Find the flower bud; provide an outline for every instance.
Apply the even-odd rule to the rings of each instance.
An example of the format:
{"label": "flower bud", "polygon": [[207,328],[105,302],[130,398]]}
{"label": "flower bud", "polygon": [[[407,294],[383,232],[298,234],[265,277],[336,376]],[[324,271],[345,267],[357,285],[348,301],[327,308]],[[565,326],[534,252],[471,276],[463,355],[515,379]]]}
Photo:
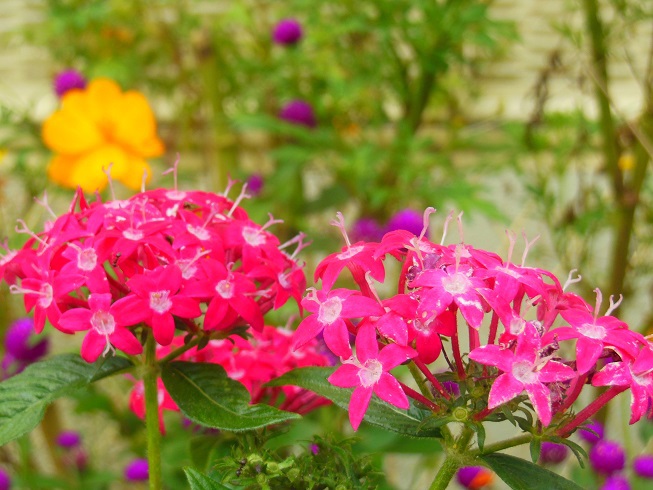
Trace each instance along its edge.
{"label": "flower bud", "polygon": [[411,209],[404,209],[394,214],[389,220],[387,226],[387,231],[404,230],[408,231],[417,236],[421,234],[424,224],[423,215],[420,213]]}
{"label": "flower bud", "polygon": [[63,448],[68,449],[76,447],[81,443],[81,438],[78,432],[74,431],[62,431],[58,436],[56,440],[57,445]]}
{"label": "flower bud", "polygon": [[147,481],[149,478],[149,470],[148,461],[145,459],[139,458],[134,460],[125,468],[124,472],[124,476],[126,480],[131,481]]}
{"label": "flower bud", "polygon": [[63,97],[68,91],[76,89],[84,89],[86,86],[86,81],[83,75],[77,71],[72,69],[71,69],[60,72],[54,79],[54,89],[58,97]]}
{"label": "flower bud", "polygon": [[569,448],[565,445],[546,441],[541,444],[540,461],[543,464],[556,464],[560,463],[566,459],[569,452]]}
{"label": "flower bud", "polygon": [[586,442],[592,445],[596,444],[599,440],[603,439],[604,435],[604,429],[601,423],[593,421],[581,428],[578,432],[579,437]]}
{"label": "flower bud", "polygon": [[11,487],[11,480],[8,474],[1,468],[0,469],[0,490],[9,490]]}
{"label": "flower bud", "polygon": [[309,103],[302,100],[293,100],[284,105],[279,114],[279,118],[289,123],[312,128],[316,127],[317,123],[315,115],[312,107]]}
{"label": "flower bud", "polygon": [[474,490],[478,490],[492,483],[493,479],[493,474],[487,469],[481,466],[473,466],[469,467],[463,467],[458,470],[457,475],[457,479],[460,484],[467,489]]}
{"label": "flower bud", "polygon": [[599,440],[592,448],[589,453],[589,462],[596,472],[606,475],[610,475],[615,472],[623,469],[625,465],[625,454],[623,448],[617,442],[606,440]]}
{"label": "flower bud", "polygon": [[621,475],[612,475],[606,479],[604,483],[599,490],[630,490],[631,486],[625,476]]}
{"label": "flower bud", "polygon": [[303,33],[301,25],[296,19],[288,18],[278,22],[274,28],[272,34],[273,41],[277,44],[287,46],[296,44],[301,40]]}

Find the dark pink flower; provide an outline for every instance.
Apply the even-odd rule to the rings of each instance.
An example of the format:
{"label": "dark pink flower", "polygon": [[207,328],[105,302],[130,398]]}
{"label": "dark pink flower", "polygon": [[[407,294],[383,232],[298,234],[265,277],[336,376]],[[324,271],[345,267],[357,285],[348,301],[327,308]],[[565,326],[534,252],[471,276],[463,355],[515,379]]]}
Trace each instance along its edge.
{"label": "dark pink flower", "polygon": [[317,120],[313,108],[309,103],[302,100],[292,100],[283,106],[278,115],[280,119],[294,125],[303,126],[310,128],[315,128],[317,125]]}
{"label": "dark pink flower", "polygon": [[272,37],[274,42],[281,45],[293,45],[297,43],[301,40],[303,33],[301,25],[296,19],[291,18],[287,18],[279,21],[275,26],[272,33]]}
{"label": "dark pink flower", "polygon": [[76,89],[80,90],[86,88],[86,80],[81,73],[73,69],[68,69],[57,74],[54,80],[54,89],[58,97],[63,97],[68,92]]}
{"label": "dark pink flower", "polygon": [[346,361],[328,378],[329,382],[335,386],[346,388],[355,387],[349,405],[349,417],[353,429],[357,430],[366,412],[373,393],[386,402],[404,410],[409,408],[409,401],[399,383],[388,371],[416,355],[412,349],[394,344],[387,345],[379,351],[374,325],[366,324],[359,328],[356,338],[356,355]]}

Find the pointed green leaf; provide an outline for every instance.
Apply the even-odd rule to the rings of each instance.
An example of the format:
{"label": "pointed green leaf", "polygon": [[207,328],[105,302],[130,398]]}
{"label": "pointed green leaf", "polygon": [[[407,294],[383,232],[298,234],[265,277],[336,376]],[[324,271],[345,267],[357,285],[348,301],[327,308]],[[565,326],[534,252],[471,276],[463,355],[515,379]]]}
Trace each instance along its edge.
{"label": "pointed green leaf", "polygon": [[582,488],[575,483],[549,470],[522,459],[512,456],[500,453],[494,453],[486,455],[482,455],[478,457],[491,469],[513,490],[582,490]]}
{"label": "pointed green leaf", "polygon": [[167,390],[184,415],[191,420],[202,425],[223,430],[235,431],[250,430],[301,417],[297,414],[280,410],[265,404],[250,405],[250,396],[246,388],[240,383],[229,378],[223,368],[217,364],[207,363],[172,362],[164,365],[162,371],[162,379]]}
{"label": "pointed green leaf", "polygon": [[[371,400],[364,420],[372,424],[377,425],[389,430],[414,437],[441,437],[441,431],[437,428],[421,430],[420,426],[424,420],[432,415],[431,411],[420,407],[411,402],[409,410],[403,410],[386,403],[374,396]],[[328,399],[341,408],[347,410],[351,396],[352,389],[339,388],[332,385],[326,379],[334,372],[335,368],[327,367],[306,367],[293,370],[276,379],[269,382],[267,386],[275,386],[294,385],[310,390]]]}
{"label": "pointed green leaf", "polygon": [[29,432],[39,424],[44,414],[45,408],[56,399],[86,386],[95,381],[113,374],[132,365],[126,358],[118,357],[102,358],[94,364],[87,363],[78,354],[63,354],[30,365],[22,372],[0,383],[0,446]]}
{"label": "pointed green leaf", "polygon": [[189,467],[185,467],[184,471],[188,480],[191,490],[228,490],[230,488],[213,479]]}
{"label": "pointed green leaf", "polygon": [[542,440],[538,437],[533,437],[530,442],[530,450],[531,460],[533,463],[537,463],[540,457],[541,451]]}

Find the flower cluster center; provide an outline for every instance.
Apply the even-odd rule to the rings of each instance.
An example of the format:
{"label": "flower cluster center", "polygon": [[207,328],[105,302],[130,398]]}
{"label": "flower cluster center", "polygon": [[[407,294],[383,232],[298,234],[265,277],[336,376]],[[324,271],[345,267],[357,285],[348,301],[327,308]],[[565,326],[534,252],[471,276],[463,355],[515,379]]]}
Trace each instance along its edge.
{"label": "flower cluster center", "polygon": [[338,297],[330,298],[320,305],[319,310],[318,317],[318,321],[323,324],[331,324],[337,320],[340,316],[342,309],[342,302]]}
{"label": "flower cluster center", "polygon": [[379,380],[383,372],[383,367],[381,363],[376,359],[368,359],[359,371],[358,376],[360,380],[362,386],[367,388],[376,384]]}

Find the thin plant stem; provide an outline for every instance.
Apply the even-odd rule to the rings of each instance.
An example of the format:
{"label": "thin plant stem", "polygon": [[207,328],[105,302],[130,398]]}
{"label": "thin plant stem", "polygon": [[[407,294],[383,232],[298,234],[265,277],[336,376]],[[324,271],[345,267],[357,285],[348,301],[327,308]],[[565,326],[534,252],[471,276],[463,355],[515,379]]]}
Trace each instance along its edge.
{"label": "thin plant stem", "polygon": [[532,438],[532,433],[523,433],[518,436],[491,444],[485,445],[482,452],[480,449],[474,450],[470,452],[470,456],[478,456],[484,454],[489,454],[500,451],[506,449],[525,444],[530,442]]}
{"label": "thin plant stem", "polygon": [[159,365],[162,365],[175,359],[185,352],[198,345],[203,337],[201,336],[197,336],[187,343],[171,352],[160,360],[158,362]]}
{"label": "thin plant stem", "polygon": [[156,346],[152,332],[148,332],[145,347],[145,355],[146,371],[143,378],[145,395],[145,413],[147,440],[147,453],[149,472],[149,490],[161,490],[162,486],[161,463],[161,456],[160,447],[161,441],[158,398],[158,376],[159,372],[156,357]]}

